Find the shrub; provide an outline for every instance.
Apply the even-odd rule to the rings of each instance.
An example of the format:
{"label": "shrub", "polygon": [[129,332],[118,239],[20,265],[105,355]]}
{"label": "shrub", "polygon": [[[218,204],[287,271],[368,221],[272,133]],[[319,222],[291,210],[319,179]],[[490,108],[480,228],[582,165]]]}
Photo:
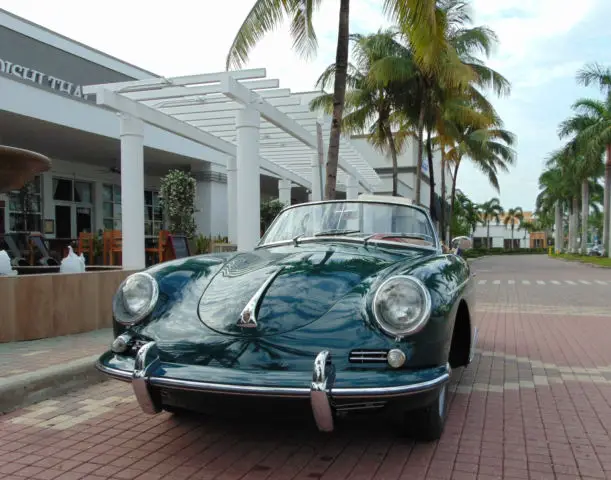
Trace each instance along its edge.
{"label": "shrub", "polygon": [[168,228],[171,233],[176,234],[183,234],[190,238],[195,234],[196,228],[194,216],[195,206],[196,180],[189,173],[179,170],[171,170],[161,179],[160,196],[161,205],[165,209],[168,216],[169,223]]}

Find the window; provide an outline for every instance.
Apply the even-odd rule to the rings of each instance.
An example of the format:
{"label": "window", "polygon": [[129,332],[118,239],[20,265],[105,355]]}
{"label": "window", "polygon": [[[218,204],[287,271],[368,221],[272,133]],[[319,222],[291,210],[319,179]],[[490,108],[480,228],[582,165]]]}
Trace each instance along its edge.
{"label": "window", "polygon": [[10,192],[9,197],[9,231],[16,232],[22,232],[41,231],[42,227],[41,214],[41,176],[36,176],[33,181],[26,183],[22,189]]}
{"label": "window", "polygon": [[145,190],[144,194],[145,212],[145,235],[150,236],[157,236],[162,227],[162,222],[163,218],[162,209],[160,205],[158,192],[156,192]]}
{"label": "window", "polygon": [[92,184],[87,182],[78,181],[74,181],[70,179],[58,178],[53,178],[53,199],[56,201],[61,201],[88,204],[92,204]]}
{"label": "window", "polygon": [[117,185],[103,184],[103,222],[105,230],[121,230],[121,187]]}
{"label": "window", "polygon": [[[121,215],[121,187],[117,185],[103,184],[103,218],[104,228],[108,230],[120,230],[122,222]],[[157,236],[162,227],[163,215],[159,200],[159,195],[157,191],[145,190],[144,193],[145,215],[145,236]]]}

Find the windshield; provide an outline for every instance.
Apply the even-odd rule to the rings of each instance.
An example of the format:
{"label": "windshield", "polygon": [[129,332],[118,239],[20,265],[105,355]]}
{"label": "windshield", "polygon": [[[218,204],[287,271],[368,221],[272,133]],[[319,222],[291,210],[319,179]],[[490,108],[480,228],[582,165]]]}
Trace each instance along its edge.
{"label": "windshield", "polygon": [[433,228],[426,214],[419,209],[406,205],[396,205],[385,203],[346,201],[309,204],[305,204],[291,208],[282,212],[262,238],[260,244],[262,245],[291,240],[297,237],[301,239],[329,235],[348,235],[352,237],[378,239],[395,235],[408,243],[416,243],[435,247],[435,238]]}

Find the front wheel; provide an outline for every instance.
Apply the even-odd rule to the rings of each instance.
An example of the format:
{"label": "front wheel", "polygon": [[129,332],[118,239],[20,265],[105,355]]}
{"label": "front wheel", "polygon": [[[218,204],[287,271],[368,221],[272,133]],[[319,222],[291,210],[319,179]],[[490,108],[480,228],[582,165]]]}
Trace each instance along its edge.
{"label": "front wheel", "polygon": [[430,404],[425,407],[419,409],[406,412],[404,420],[404,429],[407,434],[417,440],[424,441],[434,441],[439,439],[443,432],[448,411],[447,398],[448,387],[446,382],[438,391],[435,400]]}

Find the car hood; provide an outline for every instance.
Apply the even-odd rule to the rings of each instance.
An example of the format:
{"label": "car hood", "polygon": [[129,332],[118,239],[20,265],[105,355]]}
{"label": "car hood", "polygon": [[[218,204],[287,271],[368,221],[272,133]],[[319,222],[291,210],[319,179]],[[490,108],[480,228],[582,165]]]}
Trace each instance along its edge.
{"label": "car hood", "polygon": [[[198,314],[201,321],[212,330],[226,335],[245,336],[264,336],[284,333],[304,326],[322,317],[345,295],[357,288],[363,288],[382,270],[399,261],[407,262],[419,260],[430,253],[416,250],[406,251],[400,255],[376,254],[358,249],[339,246],[309,249],[305,248],[263,249],[237,255],[227,261],[216,273],[207,285],[199,301]],[[242,313],[248,305],[256,320],[256,326],[246,327],[238,325],[243,320]]]}

